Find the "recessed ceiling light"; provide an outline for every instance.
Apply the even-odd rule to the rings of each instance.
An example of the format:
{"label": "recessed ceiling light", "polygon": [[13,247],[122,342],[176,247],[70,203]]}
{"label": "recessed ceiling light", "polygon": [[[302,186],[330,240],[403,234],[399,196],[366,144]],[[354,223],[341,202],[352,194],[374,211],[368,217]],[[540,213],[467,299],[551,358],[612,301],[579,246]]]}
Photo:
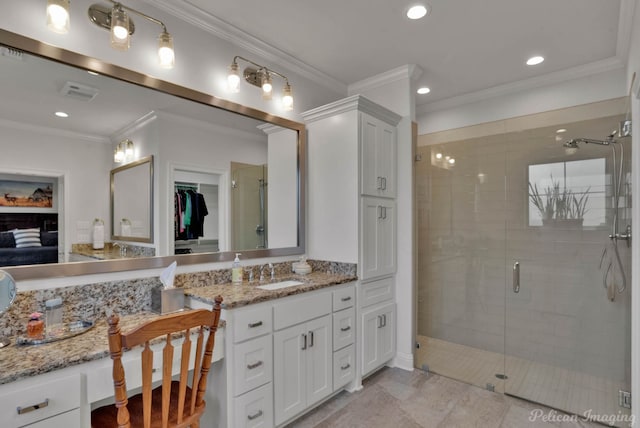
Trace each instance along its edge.
{"label": "recessed ceiling light", "polygon": [[88,74],[96,76],[100,74],[99,73],[92,71],[88,71],[87,70]]}
{"label": "recessed ceiling light", "polygon": [[536,56],[529,58],[526,62],[526,64],[531,66],[540,64],[541,63],[544,61],[544,57],[540,56]]}
{"label": "recessed ceiling light", "polygon": [[418,95],[419,94],[427,94],[431,91],[429,87],[422,87],[417,90]]}
{"label": "recessed ceiling light", "polygon": [[66,112],[58,111],[59,112],[55,112],[55,116],[62,118],[67,118],[69,116]]}
{"label": "recessed ceiling light", "polygon": [[555,132],[558,133],[563,133],[567,132],[567,129],[562,128],[560,129],[559,129]]}
{"label": "recessed ceiling light", "polygon": [[428,7],[425,5],[414,5],[408,9],[407,14],[406,14],[409,19],[415,20],[420,19],[427,15],[429,11]]}

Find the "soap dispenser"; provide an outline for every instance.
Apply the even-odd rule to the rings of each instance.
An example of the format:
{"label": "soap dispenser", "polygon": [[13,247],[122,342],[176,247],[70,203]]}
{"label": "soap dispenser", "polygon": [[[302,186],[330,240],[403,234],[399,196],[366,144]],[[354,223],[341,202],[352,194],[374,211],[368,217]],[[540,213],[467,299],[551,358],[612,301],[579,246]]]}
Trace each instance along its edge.
{"label": "soap dispenser", "polygon": [[243,271],[242,266],[241,266],[239,257],[242,253],[236,253],[235,258],[232,265],[232,283],[235,284],[240,284],[242,283],[243,275]]}

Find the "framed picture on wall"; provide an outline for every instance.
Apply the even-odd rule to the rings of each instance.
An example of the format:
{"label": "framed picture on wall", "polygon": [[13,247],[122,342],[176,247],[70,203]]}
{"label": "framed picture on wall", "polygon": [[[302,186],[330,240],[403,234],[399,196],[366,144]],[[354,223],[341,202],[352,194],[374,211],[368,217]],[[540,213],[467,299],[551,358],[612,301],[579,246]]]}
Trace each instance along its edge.
{"label": "framed picture on wall", "polygon": [[33,182],[35,181],[21,181],[0,179],[0,207],[33,208],[53,208],[53,193],[54,185],[53,181]]}

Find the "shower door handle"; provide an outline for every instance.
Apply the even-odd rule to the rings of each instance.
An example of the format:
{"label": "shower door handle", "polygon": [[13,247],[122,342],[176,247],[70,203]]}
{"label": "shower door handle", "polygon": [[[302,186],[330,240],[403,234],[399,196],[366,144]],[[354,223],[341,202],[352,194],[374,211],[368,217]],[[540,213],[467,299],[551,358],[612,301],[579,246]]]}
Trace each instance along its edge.
{"label": "shower door handle", "polygon": [[519,293],[520,289],[520,266],[519,262],[516,261],[513,266],[513,289],[514,293]]}

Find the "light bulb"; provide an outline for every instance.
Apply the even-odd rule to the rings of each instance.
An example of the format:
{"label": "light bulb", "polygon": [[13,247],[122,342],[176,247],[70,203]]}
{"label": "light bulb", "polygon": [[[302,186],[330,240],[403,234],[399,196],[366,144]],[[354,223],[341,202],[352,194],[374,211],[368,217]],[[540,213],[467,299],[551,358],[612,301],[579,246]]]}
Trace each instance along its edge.
{"label": "light bulb", "polygon": [[117,163],[122,163],[125,159],[125,150],[123,146],[122,142],[118,144],[114,154],[114,162]]}
{"label": "light bulb", "polygon": [[129,18],[124,10],[118,6],[114,6],[111,12],[111,46],[115,49],[124,51],[128,50],[130,45],[129,22]]}
{"label": "light bulb", "polygon": [[449,164],[453,165],[454,163],[455,165],[455,159],[453,158],[449,158],[451,159],[448,159]]}
{"label": "light bulb", "polygon": [[272,80],[268,72],[263,73],[262,82],[262,88],[263,92],[262,97],[265,100],[271,100],[272,96],[272,88],[273,90]]}
{"label": "light bulb", "polygon": [[52,31],[61,34],[66,34],[69,30],[70,23],[69,8],[69,0],[48,0],[47,3],[46,13],[47,19],[47,27]]}
{"label": "light bulb", "polygon": [[233,93],[239,92],[240,78],[238,70],[238,64],[234,61],[229,68],[229,73],[227,77],[228,90]]}
{"label": "light bulb", "polygon": [[132,141],[130,140],[125,140],[126,143],[125,154],[126,159],[132,159],[134,154],[134,145]]}
{"label": "light bulb", "polygon": [[170,69],[174,67],[175,63],[175,54],[174,50],[173,39],[171,35],[167,32],[163,31],[160,35],[158,39],[158,51],[159,65],[163,68]]}
{"label": "light bulb", "polygon": [[291,87],[287,81],[283,90],[282,103],[283,110],[288,111],[294,110],[293,109],[293,99]]}
{"label": "light bulb", "polygon": [[442,153],[436,153],[435,157],[437,158],[435,159],[441,159],[443,157]]}

